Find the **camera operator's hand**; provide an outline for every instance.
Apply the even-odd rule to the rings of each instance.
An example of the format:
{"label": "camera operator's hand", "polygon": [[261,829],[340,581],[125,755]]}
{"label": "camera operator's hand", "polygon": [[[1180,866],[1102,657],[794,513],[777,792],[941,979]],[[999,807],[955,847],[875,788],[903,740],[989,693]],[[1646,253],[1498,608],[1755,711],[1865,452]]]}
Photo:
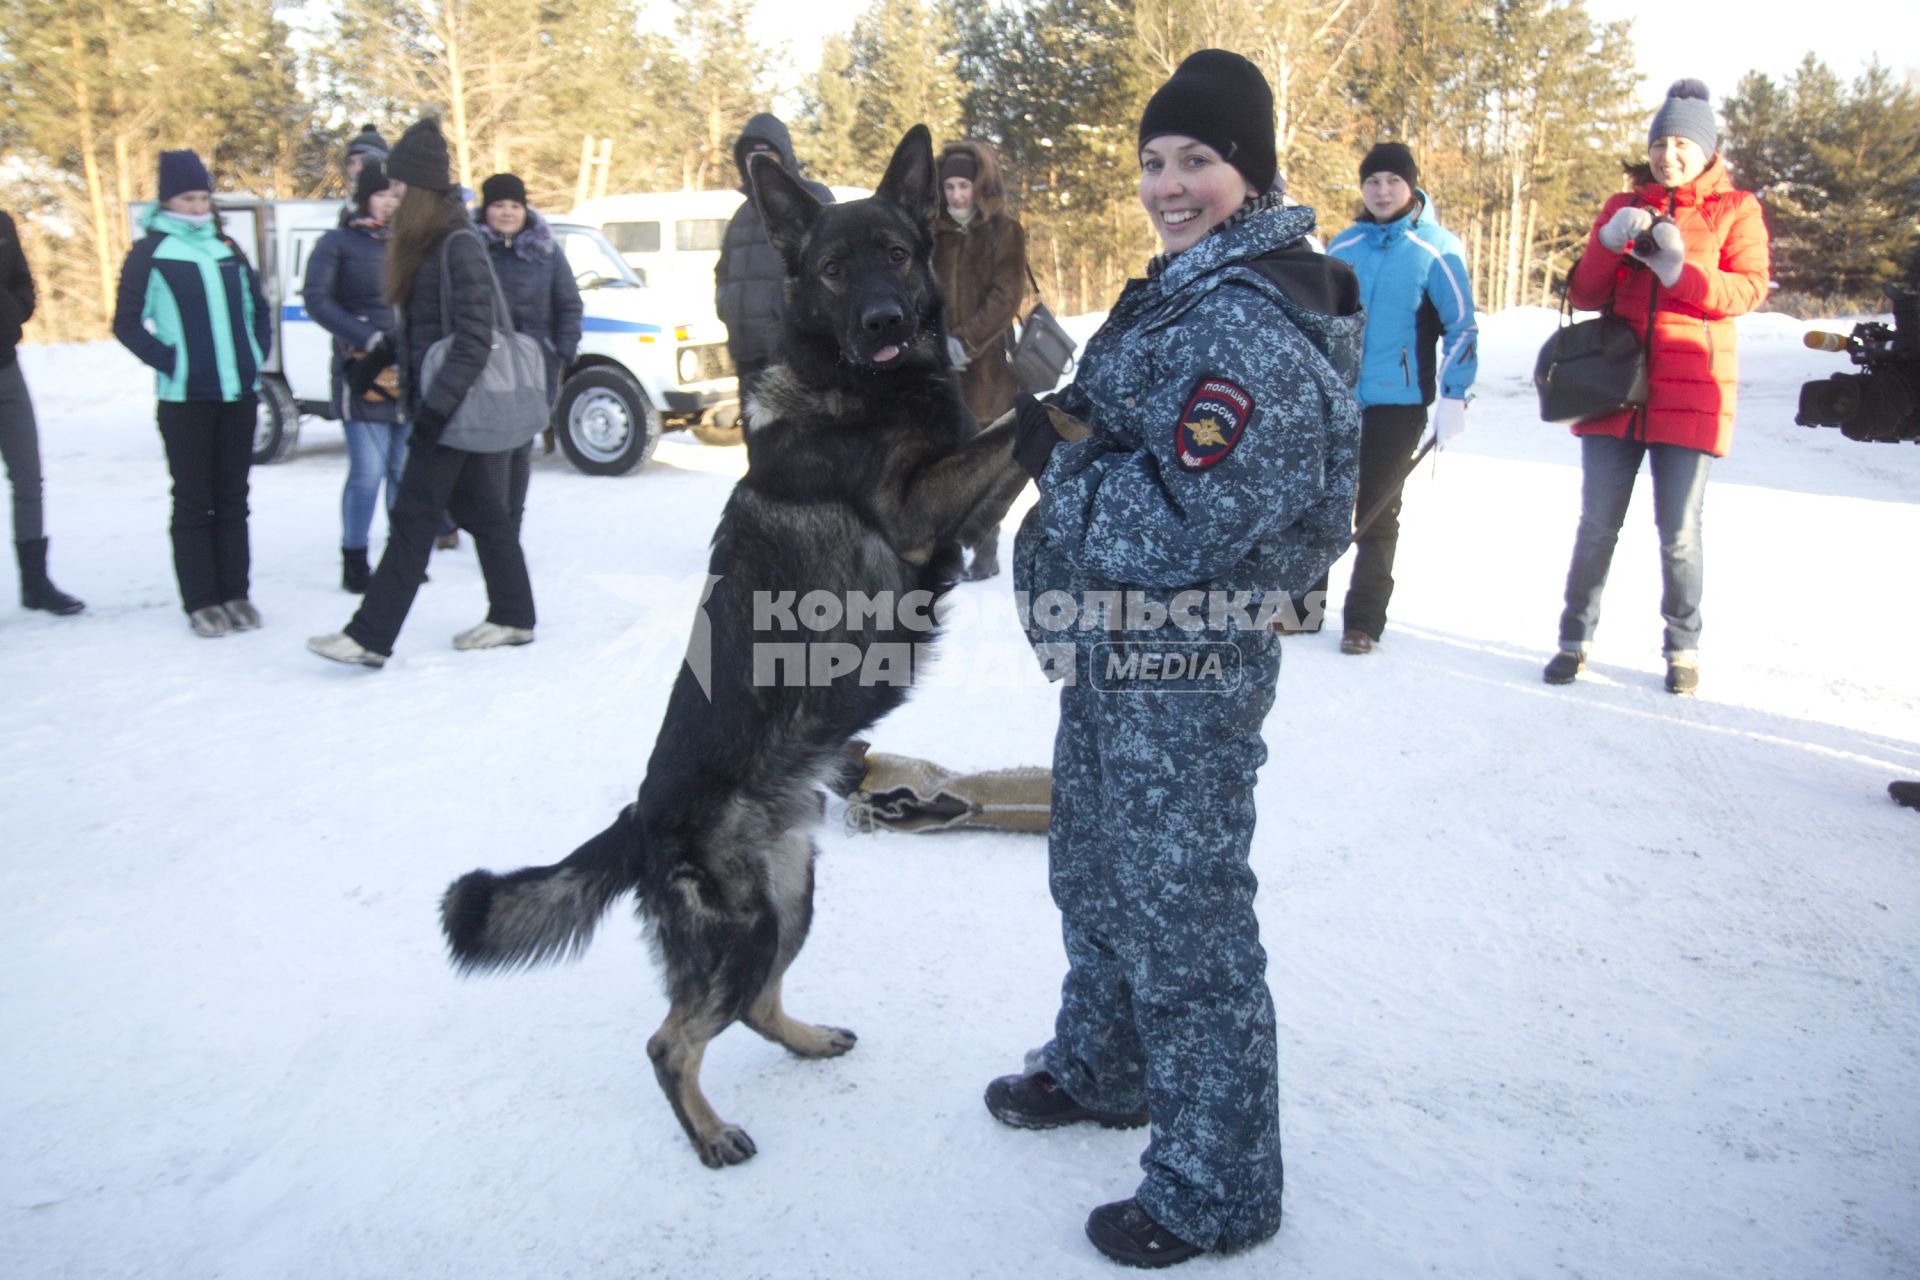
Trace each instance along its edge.
{"label": "camera operator's hand", "polygon": [[1629,247],[1628,255],[1646,264],[1655,274],[1663,287],[1672,287],[1679,279],[1685,260],[1685,243],[1679,228],[1671,220],[1661,219],[1653,224],[1648,234],[1652,242],[1652,250],[1647,252],[1643,245],[1636,244]]}
{"label": "camera operator's hand", "polygon": [[1626,206],[1617,210],[1599,232],[1598,239],[1603,247],[1614,253],[1623,253],[1638,236],[1645,232],[1654,224],[1653,214],[1647,209],[1635,206]]}

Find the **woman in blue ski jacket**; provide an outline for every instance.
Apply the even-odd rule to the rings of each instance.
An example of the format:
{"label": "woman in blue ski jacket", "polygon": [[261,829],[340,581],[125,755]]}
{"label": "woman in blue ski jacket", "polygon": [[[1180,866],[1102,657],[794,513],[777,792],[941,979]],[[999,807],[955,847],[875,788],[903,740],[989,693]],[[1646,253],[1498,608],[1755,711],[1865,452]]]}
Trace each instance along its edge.
{"label": "woman in blue ski jacket", "polygon": [[1125,1264],[1158,1266],[1257,1244],[1279,1229],[1282,1183],[1275,1020],[1253,901],[1254,780],[1266,754],[1261,725],[1274,702],[1280,655],[1265,609],[1315,580],[1348,545],[1360,422],[1351,389],[1362,327],[1352,271],[1312,249],[1313,210],[1284,205],[1277,189],[1272,97],[1261,71],[1237,54],[1207,49],[1188,58],[1148,103],[1139,127],[1140,199],[1165,249],[1122,294],[1082,354],[1073,382],[1046,402],[1016,398],[1016,457],[1036,479],[1040,496],[1015,541],[1014,571],[1036,649],[1063,684],[1053,760],[1048,872],[1070,962],[1051,1039],[1022,1072],[992,1081],[985,1096],[989,1113],[1015,1128],[1048,1128],[1078,1122],[1152,1129],[1135,1195],[1092,1211],[1086,1233],[1100,1251]]}
{"label": "woman in blue ski jacket", "polygon": [[1365,342],[1358,396],[1363,412],[1357,507],[1356,556],[1343,609],[1343,653],[1369,654],[1385,629],[1399,529],[1400,489],[1428,423],[1427,407],[1440,397],[1431,422],[1436,446],[1443,447],[1465,430],[1465,408],[1477,369],[1475,309],[1460,240],[1438,223],[1431,198],[1417,186],[1418,167],[1405,144],[1390,142],[1374,146],[1359,165],[1364,209],[1358,221],[1331,241],[1327,252],[1354,267],[1366,312]]}

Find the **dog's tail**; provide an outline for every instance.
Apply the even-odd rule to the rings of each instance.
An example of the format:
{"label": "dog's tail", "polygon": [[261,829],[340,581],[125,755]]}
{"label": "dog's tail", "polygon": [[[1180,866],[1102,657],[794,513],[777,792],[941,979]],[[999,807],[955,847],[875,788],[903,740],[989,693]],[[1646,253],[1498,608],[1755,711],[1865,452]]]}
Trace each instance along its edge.
{"label": "dog's tail", "polygon": [[560,958],[575,958],[586,949],[607,906],[636,885],[640,835],[630,810],[559,863],[550,866],[526,868],[503,875],[477,870],[456,879],[441,900],[441,921],[453,964],[462,972],[527,967]]}

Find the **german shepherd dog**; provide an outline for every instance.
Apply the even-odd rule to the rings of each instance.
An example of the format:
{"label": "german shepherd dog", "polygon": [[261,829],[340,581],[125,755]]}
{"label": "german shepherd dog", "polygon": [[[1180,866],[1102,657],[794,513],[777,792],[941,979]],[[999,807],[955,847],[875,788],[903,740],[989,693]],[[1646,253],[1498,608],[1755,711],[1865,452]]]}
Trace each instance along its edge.
{"label": "german shepherd dog", "polygon": [[756,647],[800,640],[865,657],[879,644],[924,645],[932,639],[930,608],[814,614],[823,626],[795,635],[792,613],[774,606],[817,591],[847,598],[935,600],[955,582],[961,562],[958,541],[998,524],[1027,480],[1013,457],[1010,422],[977,434],[950,369],[931,252],[937,185],[929,131],[917,125],[901,141],[873,198],[823,207],[775,162],[753,165],[754,200],[786,267],[786,352],[750,393],[744,416],[754,439],[749,468],[728,501],[711,544],[710,589],[694,637],[707,636],[707,672],[695,671],[696,642],[677,677],[639,795],[608,827],[557,864],[500,874],[475,870],[451,884],[440,907],[452,961],[462,972],[520,967],[580,953],[609,905],[629,890],[664,969],[671,1008],[646,1047],[659,1083],[700,1159],[714,1169],[746,1161],[757,1149],[745,1131],[716,1115],[697,1079],[707,1043],[736,1020],[801,1057],[832,1058],[854,1047],[853,1032],[794,1020],[781,1006],[782,979],[810,929],[821,786],[846,770],[848,742],[906,699],[906,679],[875,680],[838,662],[794,681],[794,667],[756,662]]}

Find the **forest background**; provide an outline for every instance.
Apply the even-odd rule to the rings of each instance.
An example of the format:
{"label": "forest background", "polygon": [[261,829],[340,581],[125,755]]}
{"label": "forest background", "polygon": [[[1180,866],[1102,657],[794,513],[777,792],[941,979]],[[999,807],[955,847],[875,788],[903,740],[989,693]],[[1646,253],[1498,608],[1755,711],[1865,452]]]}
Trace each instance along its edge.
{"label": "forest background", "polygon": [[[30,337],[65,342],[105,335],[120,262],[131,242],[125,205],[152,196],[157,152],[185,146],[207,158],[218,188],[284,199],[344,195],[343,142],[372,121],[391,139],[423,112],[441,115],[463,185],[509,169],[522,175],[536,206],[560,212],[572,205],[586,150],[605,147],[609,192],[733,187],[732,141],[749,115],[784,101],[806,172],[832,184],[872,185],[901,132],[924,121],[939,139],[977,136],[997,146],[1043,292],[1058,312],[1103,309],[1154,248],[1135,200],[1135,122],[1144,100],[1190,50],[1213,45],[1242,51],[1262,67],[1274,89],[1281,167],[1293,199],[1317,207],[1325,233],[1342,228],[1359,203],[1355,159],[1377,139],[1409,142],[1441,220],[1462,237],[1481,307],[1552,303],[1599,206],[1643,152],[1648,113],[1626,21],[1597,21],[1578,0],[876,0],[843,32],[822,39],[817,68],[795,76],[779,47],[754,36],[750,0],[0,0],[0,206],[13,214],[43,296]],[[1775,308],[1806,316],[1882,310],[1877,285],[1920,277],[1920,91],[1875,61],[1849,80],[1810,54],[1783,77],[1751,71],[1715,102],[1735,183],[1762,196],[1774,242]]]}

